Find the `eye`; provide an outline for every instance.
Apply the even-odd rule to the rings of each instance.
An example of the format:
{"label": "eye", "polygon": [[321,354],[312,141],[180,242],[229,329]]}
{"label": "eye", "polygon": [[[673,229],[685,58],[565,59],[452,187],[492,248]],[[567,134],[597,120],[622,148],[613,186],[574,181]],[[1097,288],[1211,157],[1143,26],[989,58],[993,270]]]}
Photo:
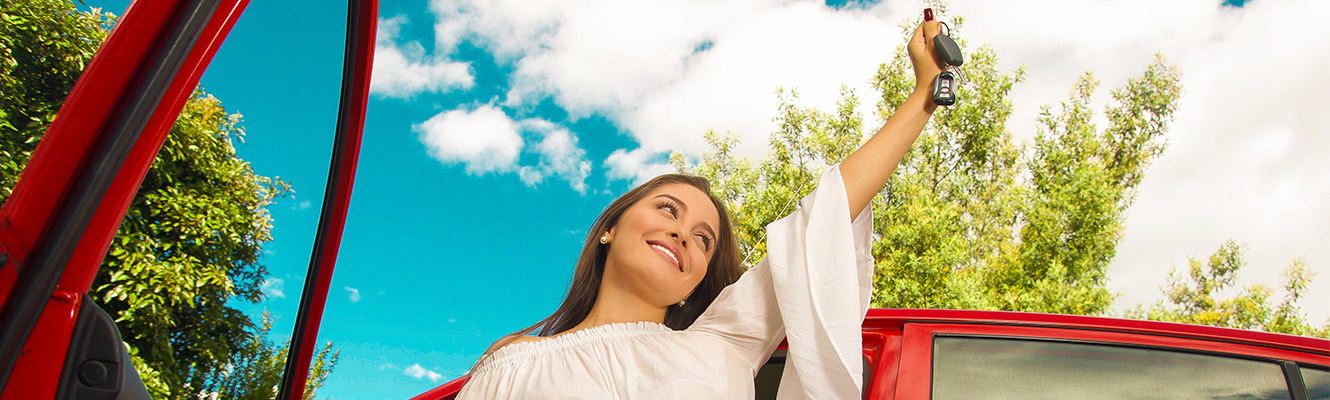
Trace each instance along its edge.
{"label": "eye", "polygon": [[668,201],[663,201],[657,205],[658,209],[664,210],[670,214],[673,217],[677,219],[679,216],[677,207],[672,203]]}
{"label": "eye", "polygon": [[710,250],[712,247],[712,240],[707,234],[703,233],[697,233],[696,235],[699,239],[699,240],[704,246],[704,250]]}

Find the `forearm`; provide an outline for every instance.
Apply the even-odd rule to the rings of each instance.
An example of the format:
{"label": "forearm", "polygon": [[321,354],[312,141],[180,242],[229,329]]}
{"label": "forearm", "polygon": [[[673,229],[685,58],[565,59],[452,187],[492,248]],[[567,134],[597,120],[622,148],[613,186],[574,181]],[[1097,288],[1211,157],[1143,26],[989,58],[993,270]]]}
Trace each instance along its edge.
{"label": "forearm", "polygon": [[840,165],[841,174],[846,190],[851,218],[858,214],[884,186],[910,147],[922,131],[937,106],[933,103],[930,93],[932,89],[925,84],[916,86],[914,91],[869,141],[847,157]]}

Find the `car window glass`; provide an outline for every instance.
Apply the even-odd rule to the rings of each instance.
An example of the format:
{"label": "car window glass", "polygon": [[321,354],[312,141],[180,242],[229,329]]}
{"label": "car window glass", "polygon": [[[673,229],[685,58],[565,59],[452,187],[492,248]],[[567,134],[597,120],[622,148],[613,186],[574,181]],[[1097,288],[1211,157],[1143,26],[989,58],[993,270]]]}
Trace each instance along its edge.
{"label": "car window glass", "polygon": [[1308,399],[1313,400],[1330,400],[1330,370],[1324,369],[1324,367],[1319,368],[1313,368],[1306,366],[1301,366],[1301,372],[1308,395]]}
{"label": "car window glass", "polygon": [[1094,344],[1031,340],[960,337],[940,337],[934,340],[933,379],[932,393],[935,400],[984,398],[991,399],[1277,399],[1291,399],[1281,366],[1276,363],[1173,351]]}

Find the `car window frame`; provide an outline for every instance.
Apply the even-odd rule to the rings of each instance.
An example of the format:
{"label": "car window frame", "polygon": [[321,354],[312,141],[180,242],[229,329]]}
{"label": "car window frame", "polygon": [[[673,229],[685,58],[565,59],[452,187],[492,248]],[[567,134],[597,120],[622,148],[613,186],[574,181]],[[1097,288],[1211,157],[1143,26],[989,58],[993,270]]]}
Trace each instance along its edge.
{"label": "car window frame", "polygon": [[1288,349],[1244,344],[1221,340],[1165,335],[1160,335],[1104,330],[1018,325],[934,323],[905,323],[903,334],[898,379],[902,382],[916,382],[921,384],[896,385],[893,398],[903,400],[931,400],[932,388],[933,344],[936,337],[968,337],[1057,341],[1178,351],[1272,362],[1280,364],[1284,369],[1286,380],[1293,392],[1295,399],[1305,398],[1305,387],[1300,374],[1295,372],[1300,364],[1323,365],[1330,361],[1330,356]]}

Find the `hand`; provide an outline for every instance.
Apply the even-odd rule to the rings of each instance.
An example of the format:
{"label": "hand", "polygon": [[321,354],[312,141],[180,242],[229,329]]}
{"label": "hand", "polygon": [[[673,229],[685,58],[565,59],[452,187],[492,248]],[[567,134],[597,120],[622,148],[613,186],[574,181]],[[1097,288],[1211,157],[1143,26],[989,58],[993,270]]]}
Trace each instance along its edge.
{"label": "hand", "polygon": [[907,46],[908,51],[916,78],[916,89],[924,88],[931,94],[933,80],[943,70],[944,66],[937,55],[934,46],[933,38],[940,33],[941,26],[939,21],[934,20],[921,23],[914,33]]}

